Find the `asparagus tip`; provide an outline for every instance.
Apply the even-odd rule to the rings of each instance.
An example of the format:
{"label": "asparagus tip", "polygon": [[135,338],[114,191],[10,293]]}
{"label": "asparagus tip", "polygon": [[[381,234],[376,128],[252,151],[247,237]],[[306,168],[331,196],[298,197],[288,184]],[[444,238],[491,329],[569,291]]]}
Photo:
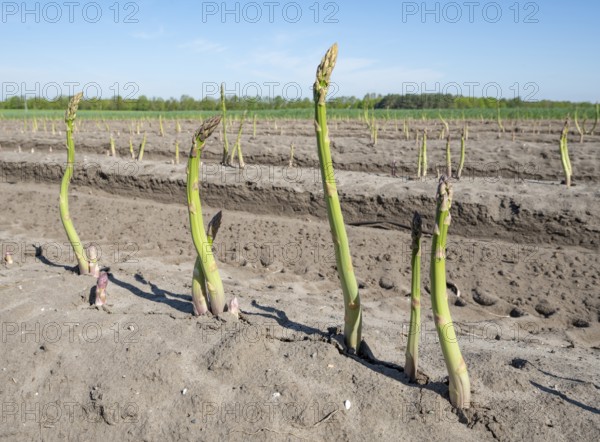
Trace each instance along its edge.
{"label": "asparagus tip", "polygon": [[200,128],[195,132],[194,137],[194,142],[204,142],[214,131],[219,124],[221,120],[221,116],[220,115],[214,116],[204,121]]}
{"label": "asparagus tip", "polygon": [[452,186],[448,176],[442,174],[439,179],[438,188],[437,187],[436,197],[438,204],[442,204],[442,210],[449,210],[451,205],[453,193]]}
{"label": "asparagus tip", "polygon": [[73,121],[75,119],[78,106],[80,102],[83,97],[83,92],[79,92],[73,96],[69,102],[67,110],[65,114],[65,122]]}
{"label": "asparagus tip", "polygon": [[313,87],[313,91],[315,99],[320,104],[324,104],[325,102],[328,89],[330,82],[330,78],[336,63],[338,52],[338,48],[337,43],[334,43],[326,53],[317,69],[316,76],[316,80]]}
{"label": "asparagus tip", "polygon": [[215,240],[219,229],[221,224],[222,216],[222,211],[219,211],[210,221],[208,225],[209,236],[213,239],[213,242]]}
{"label": "asparagus tip", "polygon": [[414,213],[411,227],[411,231],[413,239],[418,238],[420,238],[422,234],[422,219],[420,215],[416,210]]}

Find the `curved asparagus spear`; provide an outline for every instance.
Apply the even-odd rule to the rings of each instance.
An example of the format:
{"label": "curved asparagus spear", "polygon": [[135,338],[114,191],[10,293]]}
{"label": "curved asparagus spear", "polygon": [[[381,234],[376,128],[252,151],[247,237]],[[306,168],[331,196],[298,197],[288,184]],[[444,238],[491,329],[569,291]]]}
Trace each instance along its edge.
{"label": "curved asparagus spear", "polygon": [[75,158],[75,149],[73,137],[73,128],[77,110],[79,103],[83,97],[83,93],[81,92],[71,98],[65,116],[65,120],[67,127],[67,163],[61,184],[60,199],[60,215],[62,223],[75,254],[78,263],[79,273],[82,275],[89,273],[89,266],[84,251],[83,246],[75,229],[69,214],[68,197],[68,193],[69,185],[73,175]]}
{"label": "curved asparagus spear", "polygon": [[320,166],[329,222],[334,246],[338,272],[344,296],[345,312],[345,324],[344,329],[345,341],[349,351],[357,351],[361,342],[362,315],[360,299],[352,262],[337,190],[330,150],[330,144],[326,116],[326,97],[332,72],[336,61],[338,50],[337,44],[334,44],[327,52],[317,69],[316,80],[313,87],[315,106],[315,125]]}
{"label": "curved asparagus spear", "polygon": [[421,249],[422,221],[419,214],[415,211],[412,222],[412,252],[411,265],[412,269],[411,292],[411,306],[410,325],[406,355],[405,371],[410,380],[414,382],[416,378],[418,366],[418,349],[421,324],[420,313],[420,284],[421,280],[420,275]]}
{"label": "curved asparagus spear", "polygon": [[[224,311],[225,303],[223,285],[216,264],[212,250],[212,245],[208,240],[204,229],[199,191],[200,187],[199,176],[199,169],[201,152],[206,140],[216,128],[221,120],[219,116],[206,120],[194,135],[187,166],[187,200],[188,204],[192,237],[199,259],[201,272],[198,273],[198,278],[204,277],[211,311],[216,316]],[[197,295],[194,301],[194,308],[202,309],[202,301]],[[196,269],[193,276],[196,281]],[[196,282],[200,284],[200,279]]]}
{"label": "curved asparagus spear", "polygon": [[[206,290],[206,279],[203,272],[200,258],[198,254],[195,262],[192,285],[192,302],[195,316],[204,315],[208,310],[208,296]],[[221,223],[222,213],[220,210],[211,220],[208,225],[207,239],[208,245],[211,249]]]}
{"label": "curved asparagus spear", "polygon": [[446,288],[446,271],[445,267],[447,234],[451,219],[450,210],[452,199],[452,187],[447,177],[443,175],[440,179],[436,195],[437,206],[434,230],[432,241],[431,260],[430,270],[431,274],[431,290],[432,307],[437,331],[449,376],[449,391],[451,404],[458,408],[468,408],[470,404],[470,383],[466,365],[459,348],[449,309]]}

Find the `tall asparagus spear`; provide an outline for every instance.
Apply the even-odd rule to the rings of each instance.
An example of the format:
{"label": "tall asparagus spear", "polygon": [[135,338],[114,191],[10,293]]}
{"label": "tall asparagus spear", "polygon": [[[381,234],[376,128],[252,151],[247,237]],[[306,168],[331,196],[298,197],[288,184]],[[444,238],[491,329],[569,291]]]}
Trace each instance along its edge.
{"label": "tall asparagus spear", "polygon": [[[206,140],[213,133],[222,118],[218,116],[206,120],[194,135],[188,161],[187,172],[187,200],[188,204],[192,237],[200,262],[200,271],[197,278],[205,278],[207,293],[211,312],[216,315],[224,312],[225,302],[223,285],[218,271],[212,250],[212,245],[209,241],[204,229],[199,191],[200,187],[199,176],[199,169],[201,152]],[[202,309],[203,302],[198,295],[194,301],[194,309],[198,308],[198,314]],[[193,284],[201,284],[200,279]],[[196,269],[193,278],[196,280]]]}
{"label": "tall asparagus spear", "polygon": [[331,75],[335,65],[339,47],[335,43],[327,52],[317,69],[316,80],[313,87],[315,106],[315,125],[320,166],[329,222],[334,246],[338,272],[344,296],[345,312],[345,324],[344,328],[345,342],[349,351],[354,352],[358,349],[361,342],[362,314],[359,292],[355,276],[337,190],[331,156],[326,114],[326,99]]}
{"label": "tall asparagus spear", "polygon": [[422,221],[419,214],[415,211],[412,222],[412,252],[411,265],[412,269],[411,292],[411,307],[410,324],[406,355],[405,372],[411,381],[416,381],[418,365],[418,349],[421,324],[420,315],[420,284],[421,280],[420,275],[421,249]]}
{"label": "tall asparagus spear", "polygon": [[449,309],[446,288],[446,267],[445,269],[447,233],[451,221],[450,210],[452,202],[452,187],[447,177],[442,175],[439,182],[436,198],[437,206],[431,253],[431,290],[432,307],[437,331],[449,376],[449,391],[451,404],[458,408],[470,408],[470,383],[466,365],[459,348]]}
{"label": "tall asparagus spear", "polygon": [[75,158],[75,149],[73,137],[74,122],[79,103],[83,97],[83,93],[81,92],[71,98],[65,116],[65,120],[67,127],[67,163],[61,184],[60,199],[60,215],[62,223],[75,254],[78,263],[79,273],[82,275],[89,273],[89,265],[85,255],[83,246],[75,229],[69,213],[68,198],[68,193],[69,185],[73,175]]}

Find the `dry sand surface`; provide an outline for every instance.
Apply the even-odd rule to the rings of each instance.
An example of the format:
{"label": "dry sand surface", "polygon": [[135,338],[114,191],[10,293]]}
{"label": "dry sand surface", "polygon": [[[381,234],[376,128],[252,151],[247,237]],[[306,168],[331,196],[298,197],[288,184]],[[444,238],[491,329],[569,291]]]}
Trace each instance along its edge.
{"label": "dry sand surface", "polygon": [[[582,144],[573,132],[569,139],[575,186],[567,190],[562,180],[558,143],[562,121],[504,122],[507,132],[499,134],[495,122],[470,121],[465,171],[455,187],[448,250],[447,276],[460,290],[460,296],[449,290],[451,310],[472,383],[473,407],[464,411],[452,409],[448,399],[447,374],[433,323],[428,292],[430,235],[424,235],[422,320],[419,383],[409,383],[403,371],[410,305],[410,221],[414,210],[421,212],[428,233],[433,226],[436,165],[446,164],[440,122],[410,121],[410,129],[429,127],[429,174],[425,180],[413,180],[418,149],[412,131],[407,141],[400,122],[383,121],[377,146],[370,145],[368,128],[359,121],[331,120],[334,165],[363,305],[364,338],[373,353],[371,357],[348,356],[342,349],[343,306],[319,176],[313,125],[310,121],[259,120],[255,138],[249,122],[242,140],[247,169],[220,167],[221,137],[216,133],[207,144],[201,173],[205,221],[223,209],[223,223],[214,247],[228,299],[239,298],[242,315],[192,317],[191,282],[194,255],[185,203],[185,158],[197,121],[181,121],[182,131],[176,134],[174,121],[165,121],[165,137],[158,136],[158,123],[128,121],[78,121],[76,170],[70,193],[71,216],[83,242],[99,245],[102,265],[109,268],[108,305],[100,308],[90,305],[95,279],[73,273],[74,260],[59,218],[58,191],[65,160],[64,125],[39,121],[36,132],[19,120],[0,120],[0,247],[13,253],[14,264],[0,266],[0,438],[4,440],[148,440],[290,440],[330,441],[469,440],[597,441],[600,437],[600,154],[600,135],[587,135]],[[145,131],[148,140],[143,163],[128,160],[130,136],[136,150]],[[451,122],[453,156],[457,160],[461,122]],[[114,135],[118,157],[106,157],[110,133]],[[296,168],[287,168],[290,143],[294,143]],[[182,164],[172,164],[176,140],[180,144]],[[237,122],[228,128],[232,145],[237,131]]]}

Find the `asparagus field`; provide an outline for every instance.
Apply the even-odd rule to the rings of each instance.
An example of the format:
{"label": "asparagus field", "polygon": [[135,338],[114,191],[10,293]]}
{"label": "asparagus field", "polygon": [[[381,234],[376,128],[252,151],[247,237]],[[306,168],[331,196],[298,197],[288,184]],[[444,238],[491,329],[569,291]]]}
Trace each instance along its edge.
{"label": "asparagus field", "polygon": [[[277,119],[226,111],[224,119],[170,118],[120,120],[77,118],[69,124],[49,119],[0,119],[0,243],[2,255],[0,279],[2,438],[57,440],[111,438],[118,440],[361,440],[360,433],[384,440],[595,440],[600,431],[600,253],[599,132],[579,130],[565,115],[554,119],[450,119],[325,117],[325,104],[315,88],[315,118]],[[316,84],[325,88],[336,58],[330,53]],[[241,161],[225,166],[224,134]],[[73,137],[76,155],[67,159],[66,133]]]}

